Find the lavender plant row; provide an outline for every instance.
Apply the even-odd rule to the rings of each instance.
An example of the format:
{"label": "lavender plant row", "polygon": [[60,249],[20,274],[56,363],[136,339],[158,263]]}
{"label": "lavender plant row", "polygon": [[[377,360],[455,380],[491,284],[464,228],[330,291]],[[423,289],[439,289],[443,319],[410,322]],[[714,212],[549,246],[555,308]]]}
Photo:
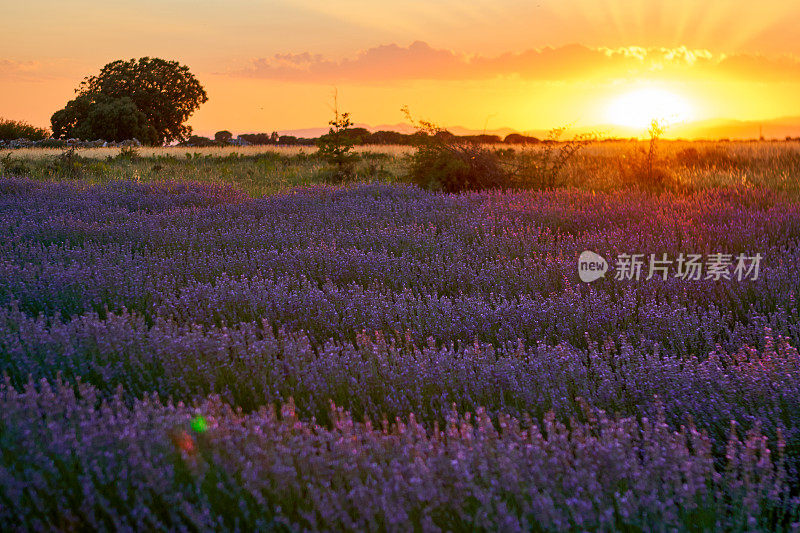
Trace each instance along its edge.
{"label": "lavender plant row", "polygon": [[[800,209],[797,204],[760,189],[715,190],[684,196],[566,191],[439,196],[404,186],[359,186],[345,189],[313,188],[254,201],[225,186],[116,183],[97,187],[2,179],[0,190],[0,371],[7,377],[0,394],[0,526],[40,529],[100,528],[323,529],[614,529],[625,525],[743,529],[790,528],[798,516],[800,449],[800,323],[796,301],[800,271]],[[576,258],[586,248],[610,258],[622,253],[759,253],[763,256],[758,280],[615,280],[611,275],[590,285],[578,281]],[[210,422],[201,432],[187,424],[196,415]],[[366,417],[389,425],[355,423]]]}
{"label": "lavender plant row", "polygon": [[[243,415],[213,396],[192,408],[147,397],[129,405],[119,393],[101,402],[98,390],[83,384],[76,389],[57,380],[52,386],[45,381],[17,391],[8,383],[0,385],[3,461],[0,476],[0,525],[5,529],[70,530],[80,528],[99,530],[344,530],[431,531],[477,529],[515,531],[545,530],[696,529],[752,530],[770,527],[796,510],[784,469],[785,445],[779,437],[776,454],[767,447],[767,438],[754,429],[742,435],[732,428],[726,444],[724,468],[716,469],[711,440],[691,424],[672,431],[657,406],[651,418],[610,418],[603,412],[584,405],[585,422],[571,421],[569,428],[550,413],[539,423],[502,415],[493,420],[480,409],[473,415],[449,411],[445,423],[428,428],[414,417],[376,423],[357,421],[331,403],[329,426],[299,418],[292,402]],[[198,416],[203,416],[203,431],[194,430]]]}

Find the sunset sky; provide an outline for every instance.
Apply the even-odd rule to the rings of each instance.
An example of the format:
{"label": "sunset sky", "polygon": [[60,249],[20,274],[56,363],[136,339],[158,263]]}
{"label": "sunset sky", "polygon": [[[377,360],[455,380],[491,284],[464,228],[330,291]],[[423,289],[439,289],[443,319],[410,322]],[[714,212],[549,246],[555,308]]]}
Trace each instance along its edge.
{"label": "sunset sky", "polygon": [[760,120],[800,115],[800,2],[776,0],[756,2],[741,0],[591,0],[367,1],[152,0],[91,2],[42,0],[35,2],[5,2],[0,20],[0,116],[49,127],[49,116],[69,100],[79,82],[112,60],[153,55],[187,64],[208,90],[209,100],[189,121],[197,133],[210,134],[223,128],[239,133],[319,127],[330,118],[331,93],[337,87],[340,107],[350,112],[356,122],[376,125],[403,122],[400,106],[407,105],[415,114],[447,126],[457,125],[479,130],[509,127],[525,132],[569,124],[577,126],[618,125],[639,128],[652,108],[678,122],[712,119]]}

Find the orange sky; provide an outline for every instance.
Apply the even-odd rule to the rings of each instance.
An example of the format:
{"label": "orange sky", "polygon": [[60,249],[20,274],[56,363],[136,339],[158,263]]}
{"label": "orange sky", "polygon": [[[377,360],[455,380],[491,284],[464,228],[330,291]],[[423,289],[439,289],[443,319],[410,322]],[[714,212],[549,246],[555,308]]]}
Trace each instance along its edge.
{"label": "orange sky", "polygon": [[459,125],[476,129],[509,127],[525,131],[570,124],[580,127],[612,123],[622,94],[667,92],[680,100],[692,120],[719,118],[754,120],[800,115],[800,25],[800,3],[794,1],[580,0],[379,1],[342,0],[334,2],[303,0],[284,2],[241,0],[153,0],[92,2],[40,0],[34,3],[12,2],[4,6],[0,26],[0,116],[48,126],[50,115],[65,104],[82,78],[111,60],[149,55],[178,60],[188,65],[205,86],[211,99],[189,121],[198,133],[208,134],[223,128],[239,133],[323,126],[329,118],[332,89],[338,88],[340,105],[359,123],[392,124],[404,120],[399,107],[407,104],[415,114],[448,126]]}

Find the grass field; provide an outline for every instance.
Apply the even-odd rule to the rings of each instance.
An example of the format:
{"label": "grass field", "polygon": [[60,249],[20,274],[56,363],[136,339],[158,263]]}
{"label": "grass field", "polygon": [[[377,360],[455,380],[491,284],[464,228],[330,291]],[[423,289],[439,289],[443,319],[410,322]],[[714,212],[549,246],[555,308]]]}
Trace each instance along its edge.
{"label": "grass field", "polygon": [[[60,175],[93,183],[101,183],[121,179],[145,183],[172,180],[235,185],[254,197],[325,182],[324,161],[315,156],[316,149],[312,147],[148,148],[139,148],[137,158],[120,157],[120,148],[97,148],[77,150],[75,160],[59,161],[64,151],[59,149],[25,149],[0,152],[0,166],[6,174],[23,175],[38,179],[50,179]],[[765,187],[797,197],[800,192],[800,142],[705,142],[659,141],[657,146],[658,164],[674,176],[679,183],[698,189],[725,186]],[[621,189],[620,165],[639,157],[648,147],[647,141],[635,142],[601,142],[586,147],[563,168],[560,185],[600,191]],[[363,146],[356,149],[365,157],[357,168],[355,181],[392,183],[405,180],[408,156],[415,150],[407,146]],[[687,151],[695,150],[698,154],[686,156]],[[541,146],[528,149],[542,150]]]}
{"label": "grass field", "polygon": [[[599,144],[588,147],[563,169],[563,188],[435,194],[404,183],[409,148],[367,148],[352,184],[324,184],[324,161],[304,151],[142,149],[135,158],[101,148],[72,155],[36,150],[0,154],[0,433],[0,530],[42,530],[649,531],[791,531],[800,528],[800,187],[800,143],[659,143],[657,164],[685,187],[653,193],[620,182],[627,164],[646,144]],[[578,278],[578,256],[589,249],[614,263],[625,254],[760,257],[758,276],[710,275],[710,260],[697,280],[670,275],[630,278],[608,274],[588,285]]]}
{"label": "grass field", "polygon": [[[325,182],[324,172],[325,162],[314,155],[317,149],[296,147],[274,148],[166,148],[138,148],[136,157],[123,157],[119,148],[98,148],[77,150],[70,159],[63,156],[65,151],[58,149],[26,149],[4,152],[2,161],[7,173],[41,179],[63,178],[80,180],[90,183],[105,183],[116,180],[130,180],[144,183],[174,180],[233,185],[246,191],[252,196],[262,196],[300,186],[307,186]],[[409,149],[402,147],[390,147],[379,150],[362,150],[363,160],[357,169],[359,181],[396,181],[396,176],[402,173],[402,157]]]}

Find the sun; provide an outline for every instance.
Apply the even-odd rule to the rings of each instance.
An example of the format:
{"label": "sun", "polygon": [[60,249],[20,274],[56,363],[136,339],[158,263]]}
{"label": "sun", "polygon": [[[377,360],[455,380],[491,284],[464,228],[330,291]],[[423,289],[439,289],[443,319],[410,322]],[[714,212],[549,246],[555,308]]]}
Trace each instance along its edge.
{"label": "sun", "polygon": [[666,125],[687,121],[692,117],[692,110],[688,101],[679,95],[664,89],[656,88],[644,88],[623,94],[612,101],[607,110],[608,119],[615,125],[639,129],[646,129],[654,119]]}

